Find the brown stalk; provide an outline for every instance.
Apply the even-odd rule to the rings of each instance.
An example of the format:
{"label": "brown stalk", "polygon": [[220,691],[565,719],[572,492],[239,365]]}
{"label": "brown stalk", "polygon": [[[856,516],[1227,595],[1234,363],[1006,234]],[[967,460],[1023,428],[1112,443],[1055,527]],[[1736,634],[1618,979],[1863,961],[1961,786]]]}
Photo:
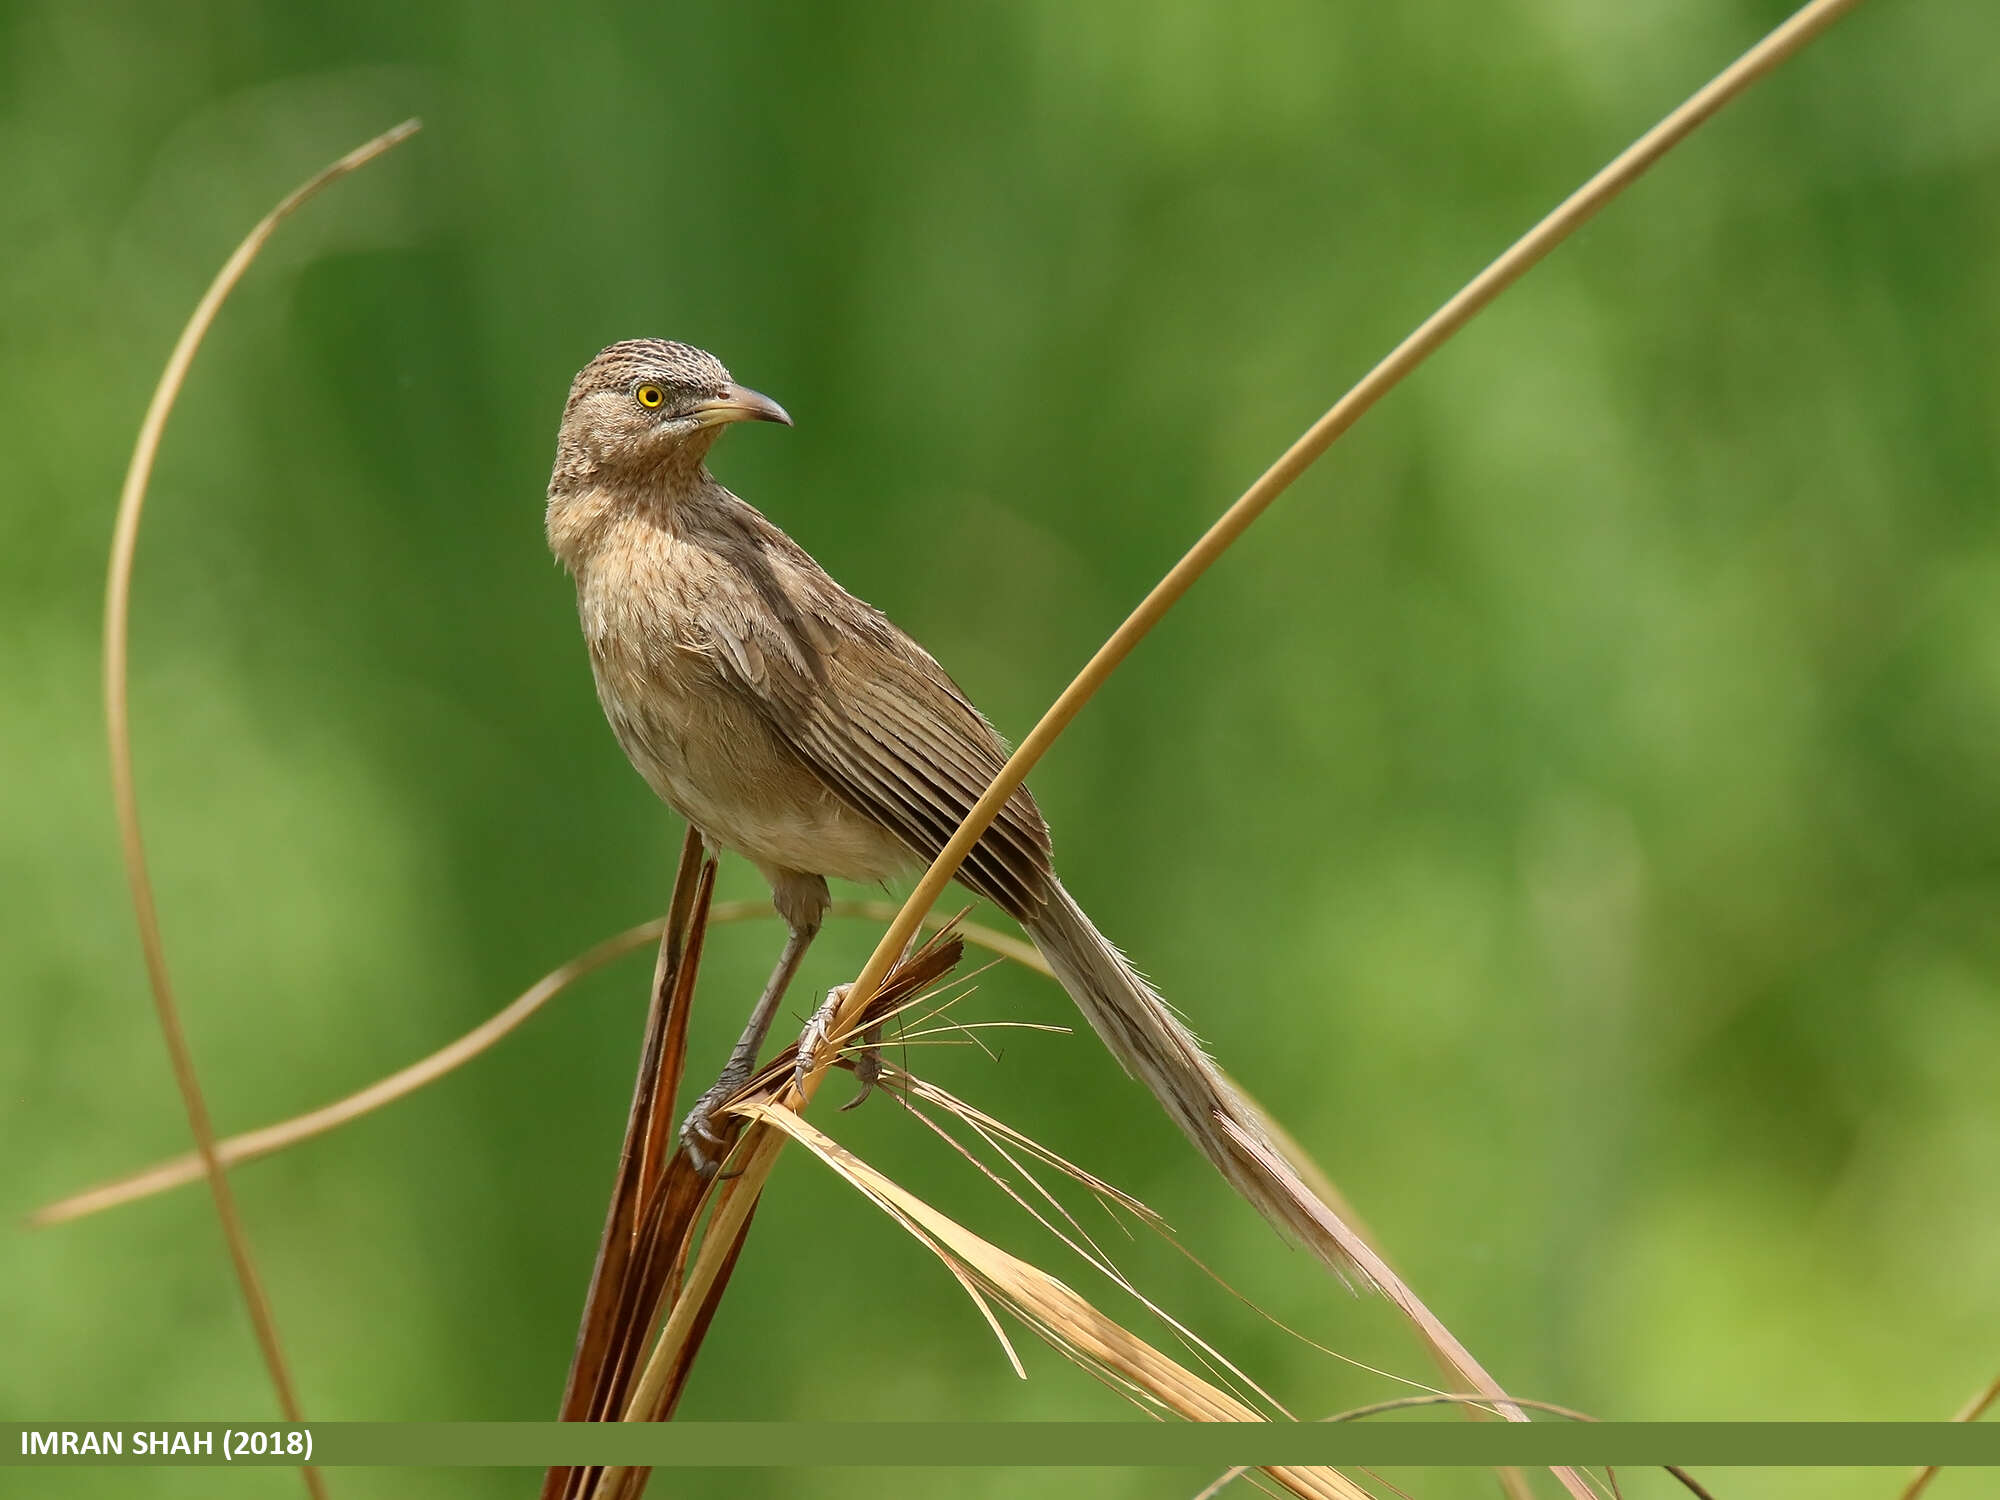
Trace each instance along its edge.
{"label": "brown stalk", "polygon": [[[1861,0],[1811,0],[1646,133],[1545,217],[1425,321],[1329,410],[1223,514],[1108,639],[1027,736],[927,870],[852,985],[834,1030],[848,1030],[980,836],[1035,764],[1141,639],[1294,480],[1381,399],[1496,298],[1717,111],[1832,25]],[[669,1332],[691,1317],[712,1291],[716,1277],[732,1259],[785,1136],[762,1121],[749,1130],[741,1173],[728,1184],[691,1270],[683,1300],[669,1315]],[[818,1075],[788,1093],[783,1106],[796,1111],[811,1099]],[[1555,1474],[1581,1500],[1590,1492],[1578,1475],[1561,1468]],[[628,1407],[628,1420],[644,1414]]]}
{"label": "brown stalk", "polygon": [[[105,617],[104,690],[114,800],[123,856],[151,990],[175,1078],[244,1301],[283,1415],[296,1423],[304,1418],[267,1297],[216,1145],[212,1123],[172,989],[141,832],[131,755],[128,682],[130,593],[138,532],[149,479],[169,415],[197,352],[222,305],[281,222],[328,185],[379,157],[421,127],[411,119],[353,150],[293,190],[254,227],[217,274],[182,331],[156,387],[140,429],[121,494],[107,578]],[[308,1490],[317,1498],[325,1494],[317,1469],[302,1469]]]}
{"label": "brown stalk", "polygon": [[[639,1068],[621,1154],[559,1415],[565,1421],[595,1420],[620,1406],[645,1331],[657,1316],[656,1296],[666,1287],[667,1275],[658,1238],[659,1210],[669,1186],[662,1164],[672,1108],[684,1069],[686,1032],[716,874],[715,861],[704,859],[700,835],[691,827],[686,834],[654,970]],[[591,1483],[591,1468],[559,1466],[549,1469],[543,1489],[544,1500],[579,1494]]]}

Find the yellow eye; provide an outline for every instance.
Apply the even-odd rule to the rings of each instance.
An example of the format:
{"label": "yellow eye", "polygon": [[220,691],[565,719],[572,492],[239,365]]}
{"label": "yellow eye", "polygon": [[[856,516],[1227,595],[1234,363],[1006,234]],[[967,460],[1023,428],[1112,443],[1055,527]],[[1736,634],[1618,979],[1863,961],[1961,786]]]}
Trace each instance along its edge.
{"label": "yellow eye", "polygon": [[663,390],[655,384],[642,384],[635,390],[635,397],[642,406],[652,410],[658,408],[663,404],[665,397]]}

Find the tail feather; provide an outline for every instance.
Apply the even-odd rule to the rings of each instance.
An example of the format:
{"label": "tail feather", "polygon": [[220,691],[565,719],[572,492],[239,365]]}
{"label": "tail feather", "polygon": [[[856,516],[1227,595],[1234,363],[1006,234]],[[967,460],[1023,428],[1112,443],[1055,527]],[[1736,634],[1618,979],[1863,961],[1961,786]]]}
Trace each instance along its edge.
{"label": "tail feather", "polygon": [[1087,1020],[1126,1071],[1143,1083],[1188,1138],[1247,1200],[1275,1224],[1297,1236],[1337,1270],[1367,1278],[1292,1193],[1223,1126],[1225,1120],[1275,1158],[1282,1155],[1272,1143],[1257,1111],[1240,1097],[1166,1002],[1102,935],[1059,882],[1053,882],[1048,899],[1023,925]]}

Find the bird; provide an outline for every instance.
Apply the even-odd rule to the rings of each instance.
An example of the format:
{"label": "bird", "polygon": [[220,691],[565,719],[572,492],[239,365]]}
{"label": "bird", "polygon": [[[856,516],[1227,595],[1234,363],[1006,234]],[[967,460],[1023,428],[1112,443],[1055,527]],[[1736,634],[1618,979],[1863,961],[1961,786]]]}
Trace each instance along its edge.
{"label": "bird", "polygon": [[[681,1140],[700,1170],[712,1171],[716,1113],[747,1083],[778,1007],[831,903],[827,877],[876,885],[928,866],[1001,769],[1007,746],[944,668],[882,612],[845,590],[789,535],[709,473],[707,455],[725,428],[741,422],[792,423],[777,401],[738,384],[716,356],[682,342],[639,338],[606,346],[574,377],[563,412],[547,496],[546,539],[575,584],[580,623],[601,705],[620,746],[652,790],[698,831],[705,847],[746,857],[764,876],[788,934],[780,956],[722,1073],[682,1121]],[[1309,1214],[1242,1142],[1275,1154],[1260,1115],[1239,1096],[1179,1016],[1097,928],[1057,877],[1048,825],[1025,784],[1014,791],[958,870],[958,881],[1020,923],[1107,1048],[1155,1097],[1193,1143],[1266,1216],[1317,1245]]]}

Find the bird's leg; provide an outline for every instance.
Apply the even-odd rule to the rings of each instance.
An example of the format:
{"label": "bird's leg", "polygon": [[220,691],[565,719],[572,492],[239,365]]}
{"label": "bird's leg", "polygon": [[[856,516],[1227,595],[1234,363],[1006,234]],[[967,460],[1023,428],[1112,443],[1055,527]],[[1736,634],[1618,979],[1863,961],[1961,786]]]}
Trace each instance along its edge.
{"label": "bird's leg", "polygon": [[789,936],[777,963],[719,1077],[696,1102],[681,1124],[680,1137],[695,1167],[705,1175],[718,1164],[709,1159],[702,1146],[720,1146],[723,1139],[714,1126],[714,1116],[742,1089],[753,1073],[758,1057],[783,997],[821,923],[830,896],[822,878],[783,872],[773,876],[774,904],[788,923]]}

